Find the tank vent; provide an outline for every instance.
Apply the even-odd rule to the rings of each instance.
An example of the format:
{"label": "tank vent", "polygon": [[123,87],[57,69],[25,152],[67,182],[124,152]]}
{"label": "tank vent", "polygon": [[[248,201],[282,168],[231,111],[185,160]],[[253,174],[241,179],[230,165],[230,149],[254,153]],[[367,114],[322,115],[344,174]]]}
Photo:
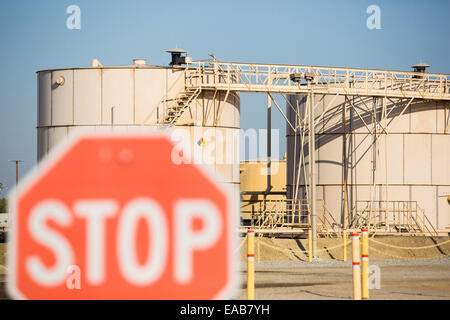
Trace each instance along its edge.
{"label": "tank vent", "polygon": [[145,65],[147,64],[146,59],[133,59],[133,64],[136,65]]}

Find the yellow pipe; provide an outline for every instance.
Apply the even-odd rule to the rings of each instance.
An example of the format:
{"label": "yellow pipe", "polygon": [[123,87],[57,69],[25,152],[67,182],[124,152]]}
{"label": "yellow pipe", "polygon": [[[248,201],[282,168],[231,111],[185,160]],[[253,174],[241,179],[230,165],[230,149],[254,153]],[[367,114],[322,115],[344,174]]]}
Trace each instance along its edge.
{"label": "yellow pipe", "polygon": [[353,284],[353,299],[356,300],[361,300],[361,280],[360,257],[360,243],[359,236],[357,233],[353,233],[352,236],[352,262]]}
{"label": "yellow pipe", "polygon": [[312,229],[310,228],[308,228],[308,258],[309,262],[312,262]]}
{"label": "yellow pipe", "polygon": [[343,230],[343,261],[347,261],[347,248],[346,244],[347,236],[347,232],[345,228]]}
{"label": "yellow pipe", "polygon": [[254,230],[248,230],[247,237],[247,246],[248,250],[247,264],[248,262],[247,271],[247,300],[254,300],[255,296],[254,293],[254,275],[255,269],[254,265],[255,261],[254,241],[255,235]]}
{"label": "yellow pipe", "polygon": [[256,237],[258,238],[255,237],[255,239],[257,248],[257,252],[256,259],[257,257],[257,262],[260,262],[260,237]]}
{"label": "yellow pipe", "polygon": [[368,234],[368,229],[362,229],[362,238],[361,236],[362,244],[362,264],[361,262],[362,271],[361,269],[362,275],[362,299],[369,299],[368,277],[369,258],[368,257],[369,253]]}

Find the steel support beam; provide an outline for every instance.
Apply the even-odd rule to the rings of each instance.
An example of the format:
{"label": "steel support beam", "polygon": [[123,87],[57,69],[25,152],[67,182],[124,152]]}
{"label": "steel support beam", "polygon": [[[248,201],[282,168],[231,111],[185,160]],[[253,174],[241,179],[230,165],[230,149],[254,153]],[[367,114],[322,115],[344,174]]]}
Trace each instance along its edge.
{"label": "steel support beam", "polygon": [[314,104],[314,94],[311,88],[308,96],[309,118],[310,127],[309,136],[309,151],[310,185],[310,209],[312,236],[312,254],[313,258],[317,258],[317,240],[316,207],[316,183],[315,178],[316,174],[315,169],[315,125],[314,112],[313,108]]}
{"label": "steel support beam", "polygon": [[267,193],[268,191],[269,193],[272,188],[271,181],[271,98],[268,94],[267,97]]}

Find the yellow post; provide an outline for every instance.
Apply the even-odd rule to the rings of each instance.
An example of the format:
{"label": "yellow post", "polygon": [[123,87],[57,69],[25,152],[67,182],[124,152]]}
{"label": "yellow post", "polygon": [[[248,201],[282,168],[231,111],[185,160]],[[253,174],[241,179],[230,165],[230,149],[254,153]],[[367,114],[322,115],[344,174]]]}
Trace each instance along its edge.
{"label": "yellow post", "polygon": [[361,280],[360,257],[360,243],[359,236],[357,233],[353,233],[352,236],[352,262],[353,284],[353,299],[356,300],[361,300]]}
{"label": "yellow post", "polygon": [[343,261],[346,261],[347,259],[347,245],[346,247],[347,240],[346,242],[347,238],[347,231],[344,227],[343,232]]}
{"label": "yellow post", "polygon": [[256,237],[255,238],[257,249],[257,253],[256,258],[257,256],[257,262],[260,262],[260,236]]}
{"label": "yellow post", "polygon": [[361,262],[362,268],[362,299],[369,299],[368,277],[369,260],[368,256],[369,254],[368,249],[369,251],[368,238],[368,229],[362,229],[362,238],[361,236],[362,244],[362,264]]}
{"label": "yellow post", "polygon": [[255,235],[254,230],[248,230],[247,237],[248,243],[247,241],[248,254],[247,263],[248,261],[247,272],[247,299],[250,300],[254,300],[254,275],[255,269],[254,265],[255,261],[254,246],[254,241]]}
{"label": "yellow post", "polygon": [[308,228],[308,258],[309,262],[312,262],[312,228]]}

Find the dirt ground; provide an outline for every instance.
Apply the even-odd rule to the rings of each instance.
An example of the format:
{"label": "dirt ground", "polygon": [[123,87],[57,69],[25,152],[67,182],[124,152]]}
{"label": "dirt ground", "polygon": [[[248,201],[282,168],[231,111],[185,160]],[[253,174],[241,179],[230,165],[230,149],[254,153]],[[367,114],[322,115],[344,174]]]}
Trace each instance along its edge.
{"label": "dirt ground", "polygon": [[[329,299],[352,299],[352,291],[351,245],[347,247],[347,261],[342,261],[343,255],[343,239],[319,239],[318,244],[319,253],[317,259],[309,264],[305,250],[308,246],[307,240],[258,238],[255,247],[256,260],[255,287],[256,299],[310,299],[314,300]],[[413,237],[374,237],[369,244],[370,264],[378,266],[379,270],[380,288],[370,290],[370,299],[406,299],[410,300],[423,299],[450,299],[450,237],[433,238]],[[241,239],[240,248],[241,261],[239,270],[240,274],[240,286],[234,299],[246,299],[246,242]],[[6,286],[6,255],[7,243],[0,243],[0,299],[7,299]]]}

